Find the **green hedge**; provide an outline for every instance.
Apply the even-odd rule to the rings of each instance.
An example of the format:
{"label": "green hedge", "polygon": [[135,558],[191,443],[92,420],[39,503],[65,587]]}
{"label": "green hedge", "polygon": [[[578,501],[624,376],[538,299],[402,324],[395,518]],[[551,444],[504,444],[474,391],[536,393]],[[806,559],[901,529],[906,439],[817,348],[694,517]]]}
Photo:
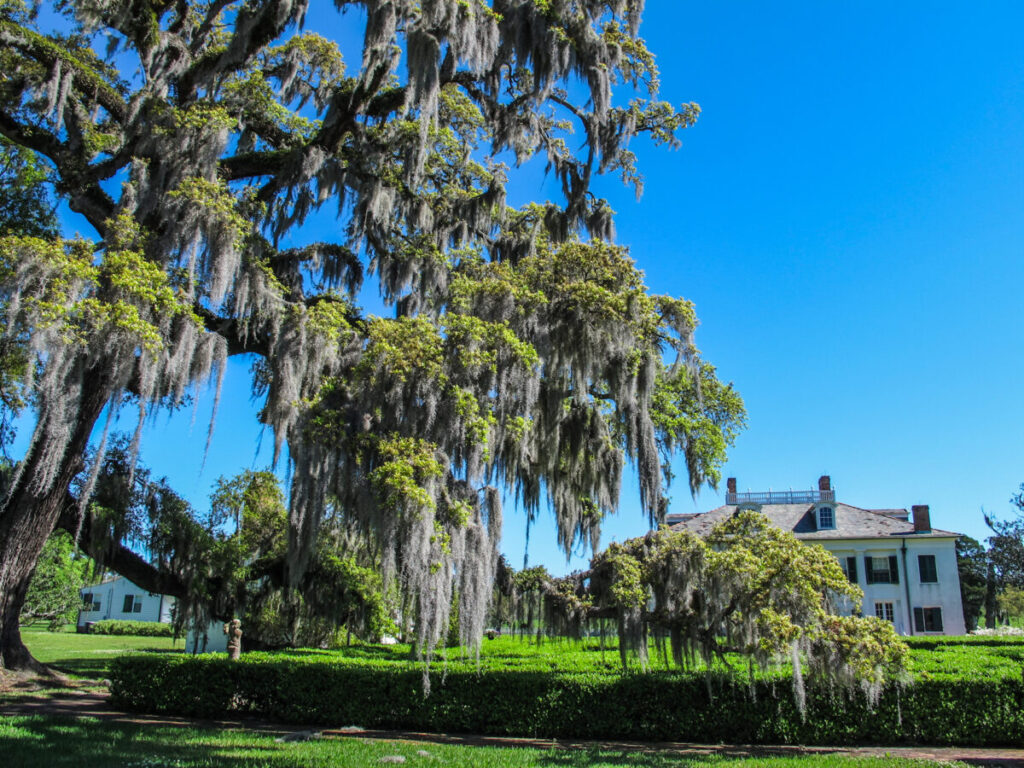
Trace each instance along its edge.
{"label": "green hedge", "polygon": [[356,664],[253,653],[234,663],[221,656],[180,656],[130,655],[114,660],[111,675],[113,704],[136,711],[206,717],[246,713],[282,722],[519,736],[747,743],[858,744],[926,743],[931,744],[1009,745],[1024,744],[1024,681],[1019,677],[982,680],[936,678],[922,679],[901,690],[889,689],[875,708],[869,708],[861,694],[851,698],[829,691],[809,692],[806,716],[800,717],[788,679],[760,680],[751,688],[720,675],[661,673],[619,675],[511,670],[433,672],[430,696],[423,696],[421,671],[384,664]]}
{"label": "green hedge", "polygon": [[91,625],[89,632],[93,634],[108,635],[130,635],[154,637],[171,637],[173,633],[172,625],[168,623],[151,622],[127,620],[102,620]]}

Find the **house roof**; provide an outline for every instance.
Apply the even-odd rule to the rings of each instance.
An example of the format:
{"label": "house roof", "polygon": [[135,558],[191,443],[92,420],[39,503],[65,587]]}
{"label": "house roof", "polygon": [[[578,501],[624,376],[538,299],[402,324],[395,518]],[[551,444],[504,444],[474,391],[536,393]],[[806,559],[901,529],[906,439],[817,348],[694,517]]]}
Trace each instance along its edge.
{"label": "house roof", "polygon": [[97,583],[84,586],[79,590],[83,592],[93,590],[99,587],[106,586],[123,580],[128,581],[126,577],[115,574]]}
{"label": "house roof", "polygon": [[821,540],[887,538],[910,536],[917,538],[928,537],[944,538],[960,536],[956,533],[935,529],[925,532],[916,532],[906,510],[898,509],[868,510],[841,503],[834,503],[836,528],[818,531],[814,512],[818,504],[800,503],[799,504],[725,505],[704,513],[669,516],[670,527],[674,530],[689,530],[701,536],[707,535],[713,526],[731,517],[741,508],[753,508],[767,516],[773,524],[796,535],[798,539]]}

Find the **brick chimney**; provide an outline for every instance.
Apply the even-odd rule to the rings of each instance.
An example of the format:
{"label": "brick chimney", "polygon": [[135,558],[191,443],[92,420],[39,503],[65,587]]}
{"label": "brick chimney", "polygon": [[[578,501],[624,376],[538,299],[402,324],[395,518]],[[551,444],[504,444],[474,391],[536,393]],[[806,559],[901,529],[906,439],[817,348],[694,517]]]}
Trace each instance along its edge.
{"label": "brick chimney", "polygon": [[727,479],[727,493],[732,494],[736,494],[737,490],[737,481],[735,477],[731,477]]}
{"label": "brick chimney", "polygon": [[819,491],[831,491],[831,485],[830,476],[826,475],[822,475],[818,481],[818,485]]}
{"label": "brick chimney", "polygon": [[912,508],[912,516],[915,533],[929,533],[931,530],[929,505],[914,505]]}

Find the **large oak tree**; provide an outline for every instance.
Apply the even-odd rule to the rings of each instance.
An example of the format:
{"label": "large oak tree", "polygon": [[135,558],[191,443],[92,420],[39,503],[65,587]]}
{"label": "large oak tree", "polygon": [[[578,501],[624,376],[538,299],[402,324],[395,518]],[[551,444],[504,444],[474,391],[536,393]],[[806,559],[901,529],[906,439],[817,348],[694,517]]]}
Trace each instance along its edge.
{"label": "large oak tree", "polygon": [[[454,595],[465,639],[479,637],[495,562],[503,494],[512,493],[530,517],[550,504],[563,546],[596,541],[603,516],[617,507],[623,469],[636,466],[643,510],[655,521],[665,513],[666,458],[682,453],[692,489],[716,481],[725,450],[743,419],[742,403],[699,357],[691,339],[697,321],[689,302],[651,294],[623,248],[611,244],[612,211],[592,190],[595,175],[612,172],[639,189],[640,177],[628,142],[640,133],[670,147],[699,113],[694,103],[675,108],[659,99],[655,61],[638,36],[642,0],[342,0],[312,9],[363,31],[362,55],[347,62],[333,41],[301,30],[307,1],[72,0],[54,4],[65,23],[46,29],[20,0],[0,1],[0,136],[47,160],[59,197],[95,229],[91,240],[14,236],[0,240],[0,288],[6,312],[5,338],[18,340],[36,363],[25,370],[37,421],[30,447],[17,466],[0,509],[0,656],[9,669],[33,664],[17,630],[17,614],[42,544],[59,520],[90,526],[89,499],[106,444],[103,414],[138,406],[139,420],[221,371],[228,355],[251,354],[261,417],[292,462],[286,583],[301,583],[321,519],[334,509],[379,547],[382,569],[408,596],[422,647],[432,648],[446,629]],[[539,156],[560,184],[562,200],[513,209],[505,203],[509,172]],[[391,317],[367,316],[352,299],[367,275],[375,277]],[[306,237],[306,218],[320,209],[337,214],[335,235],[322,243]],[[123,547],[112,553],[141,580],[145,566]],[[95,432],[98,456],[69,494]]]}

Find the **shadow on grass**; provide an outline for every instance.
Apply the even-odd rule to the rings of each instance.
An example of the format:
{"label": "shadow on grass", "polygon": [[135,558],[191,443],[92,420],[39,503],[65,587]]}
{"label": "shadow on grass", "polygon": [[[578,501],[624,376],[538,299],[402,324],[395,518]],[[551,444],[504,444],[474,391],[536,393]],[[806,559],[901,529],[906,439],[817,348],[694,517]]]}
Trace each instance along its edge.
{"label": "shadow on grass", "polygon": [[201,734],[199,739],[183,741],[181,727],[126,724],[112,724],[89,720],[68,719],[55,717],[28,717],[14,724],[17,730],[12,737],[3,739],[3,764],[32,768],[48,766],[74,766],[78,768],[92,768],[96,766],[114,766],[156,768],[164,766],[244,766],[263,765],[274,768],[294,765],[278,746],[267,737],[250,739],[245,745],[217,743],[216,731],[209,731],[209,741],[202,738],[203,730],[190,729],[192,735]]}
{"label": "shadow on grass", "polygon": [[110,661],[119,655],[127,653],[168,654],[179,654],[183,653],[182,649],[175,649],[152,647],[141,647],[128,649],[112,649],[109,654],[99,654],[85,657],[78,655],[65,658],[55,658],[46,665],[64,674],[94,679],[107,678]]}
{"label": "shadow on grass", "polygon": [[[107,723],[99,720],[38,716],[15,718],[0,726],[3,746],[3,765],[28,768],[121,766],[125,768],[318,768],[325,766],[378,766],[386,755],[404,754],[409,765],[485,766],[491,768],[583,768],[591,766],[634,768],[706,768],[710,766],[734,766],[738,768],[771,768],[823,766],[887,766],[891,768],[925,765],[902,757],[876,756],[850,760],[843,751],[824,748],[799,749],[780,747],[700,747],[674,752],[653,746],[628,748],[618,745],[530,749],[435,742],[424,750],[431,740],[404,741],[369,739],[331,738],[283,743],[273,741],[274,732],[231,731],[180,724]],[[970,766],[1021,766],[1024,762],[1018,759],[960,758]]]}

